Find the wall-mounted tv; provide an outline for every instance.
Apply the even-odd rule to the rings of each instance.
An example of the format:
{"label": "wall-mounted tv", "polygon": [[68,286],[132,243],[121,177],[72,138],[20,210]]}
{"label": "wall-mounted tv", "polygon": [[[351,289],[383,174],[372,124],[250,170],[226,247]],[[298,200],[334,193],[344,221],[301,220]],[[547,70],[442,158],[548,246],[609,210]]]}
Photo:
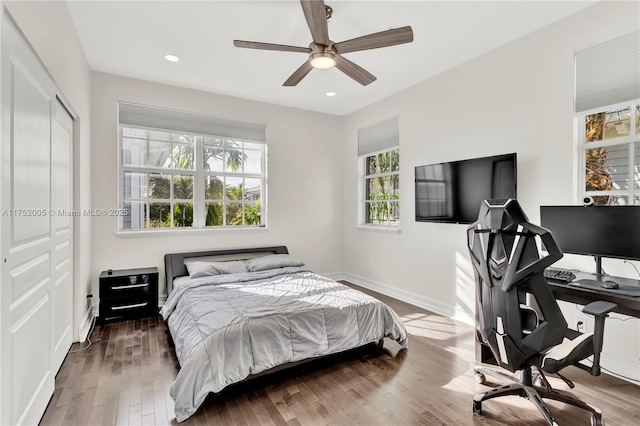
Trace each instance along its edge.
{"label": "wall-mounted tv", "polygon": [[516,198],[517,176],[517,157],[516,153],[507,154],[420,166],[415,168],[415,213],[416,221],[425,222],[436,222],[469,224],[476,221],[482,200],[489,199]]}

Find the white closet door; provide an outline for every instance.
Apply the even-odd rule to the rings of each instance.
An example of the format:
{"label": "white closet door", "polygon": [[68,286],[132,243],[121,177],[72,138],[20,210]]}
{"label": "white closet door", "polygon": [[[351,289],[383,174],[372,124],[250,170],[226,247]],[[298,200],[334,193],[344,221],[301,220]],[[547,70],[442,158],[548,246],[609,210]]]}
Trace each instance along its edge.
{"label": "white closet door", "polygon": [[52,123],[51,160],[51,213],[53,249],[52,276],[53,286],[51,296],[53,309],[51,314],[52,356],[52,371],[57,373],[72,343],[73,299],[73,251],[72,216],[68,213],[72,212],[72,157],[73,135],[73,120],[59,100],[56,104],[55,119]]}
{"label": "white closet door", "polygon": [[71,268],[72,249],[71,224],[52,215],[52,210],[59,205],[71,206],[71,130],[70,119],[57,100],[55,84],[31,49],[4,14],[2,19],[1,84],[2,119],[0,205],[1,210],[0,223],[1,236],[0,255],[0,424],[37,424],[53,393],[55,375],[71,342],[72,283]]}

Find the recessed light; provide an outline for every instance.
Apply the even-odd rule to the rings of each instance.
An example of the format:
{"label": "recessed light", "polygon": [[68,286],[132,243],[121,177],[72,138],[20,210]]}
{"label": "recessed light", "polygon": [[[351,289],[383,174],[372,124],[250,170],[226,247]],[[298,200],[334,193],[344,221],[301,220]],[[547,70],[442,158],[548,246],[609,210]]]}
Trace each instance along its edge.
{"label": "recessed light", "polygon": [[336,96],[337,93],[333,91],[328,91],[330,92],[326,92],[326,96],[331,97]]}
{"label": "recessed light", "polygon": [[168,54],[164,56],[165,59],[170,62],[177,62],[181,59],[180,58],[176,56],[171,54]]}

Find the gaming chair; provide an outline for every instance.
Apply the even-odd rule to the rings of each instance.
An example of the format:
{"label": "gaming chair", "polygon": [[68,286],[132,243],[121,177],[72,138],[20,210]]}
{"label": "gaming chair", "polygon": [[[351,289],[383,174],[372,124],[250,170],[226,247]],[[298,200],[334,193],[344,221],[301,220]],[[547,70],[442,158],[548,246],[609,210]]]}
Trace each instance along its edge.
{"label": "gaming chair", "polygon": [[[575,365],[596,376],[600,374],[600,353],[602,349],[605,316],[617,307],[613,303],[598,301],[587,305],[582,311],[595,317],[594,333],[579,333],[569,329],[550,287],[543,275],[543,270],[564,256],[549,231],[530,223],[516,199],[486,200],[482,203],[477,221],[468,227],[468,246],[474,270],[476,285],[476,327],[479,340],[489,347],[499,366],[512,372],[521,371],[521,379],[496,370],[480,366],[475,367],[477,381],[484,384],[487,374],[509,383],[474,397],[473,411],[482,415],[482,402],[505,395],[518,395],[531,401],[539,410],[549,425],[558,425],[542,398],[549,398],[573,405],[592,412],[591,425],[604,425],[600,410],[569,395],[552,389],[544,373],[558,374],[572,389],[574,383],[557,373],[566,366]],[[578,362],[593,355],[593,365],[588,367]],[[541,242],[549,255],[542,256],[539,250]]]}

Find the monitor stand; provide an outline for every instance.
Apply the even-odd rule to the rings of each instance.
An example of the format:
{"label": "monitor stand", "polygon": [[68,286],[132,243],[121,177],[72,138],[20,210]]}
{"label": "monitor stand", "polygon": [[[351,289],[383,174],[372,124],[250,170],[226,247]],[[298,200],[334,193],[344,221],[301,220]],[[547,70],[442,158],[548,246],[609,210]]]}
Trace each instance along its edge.
{"label": "monitor stand", "polygon": [[600,278],[602,278],[604,274],[603,275],[602,264],[602,258],[603,257],[595,255],[594,257],[596,264],[596,275]]}

